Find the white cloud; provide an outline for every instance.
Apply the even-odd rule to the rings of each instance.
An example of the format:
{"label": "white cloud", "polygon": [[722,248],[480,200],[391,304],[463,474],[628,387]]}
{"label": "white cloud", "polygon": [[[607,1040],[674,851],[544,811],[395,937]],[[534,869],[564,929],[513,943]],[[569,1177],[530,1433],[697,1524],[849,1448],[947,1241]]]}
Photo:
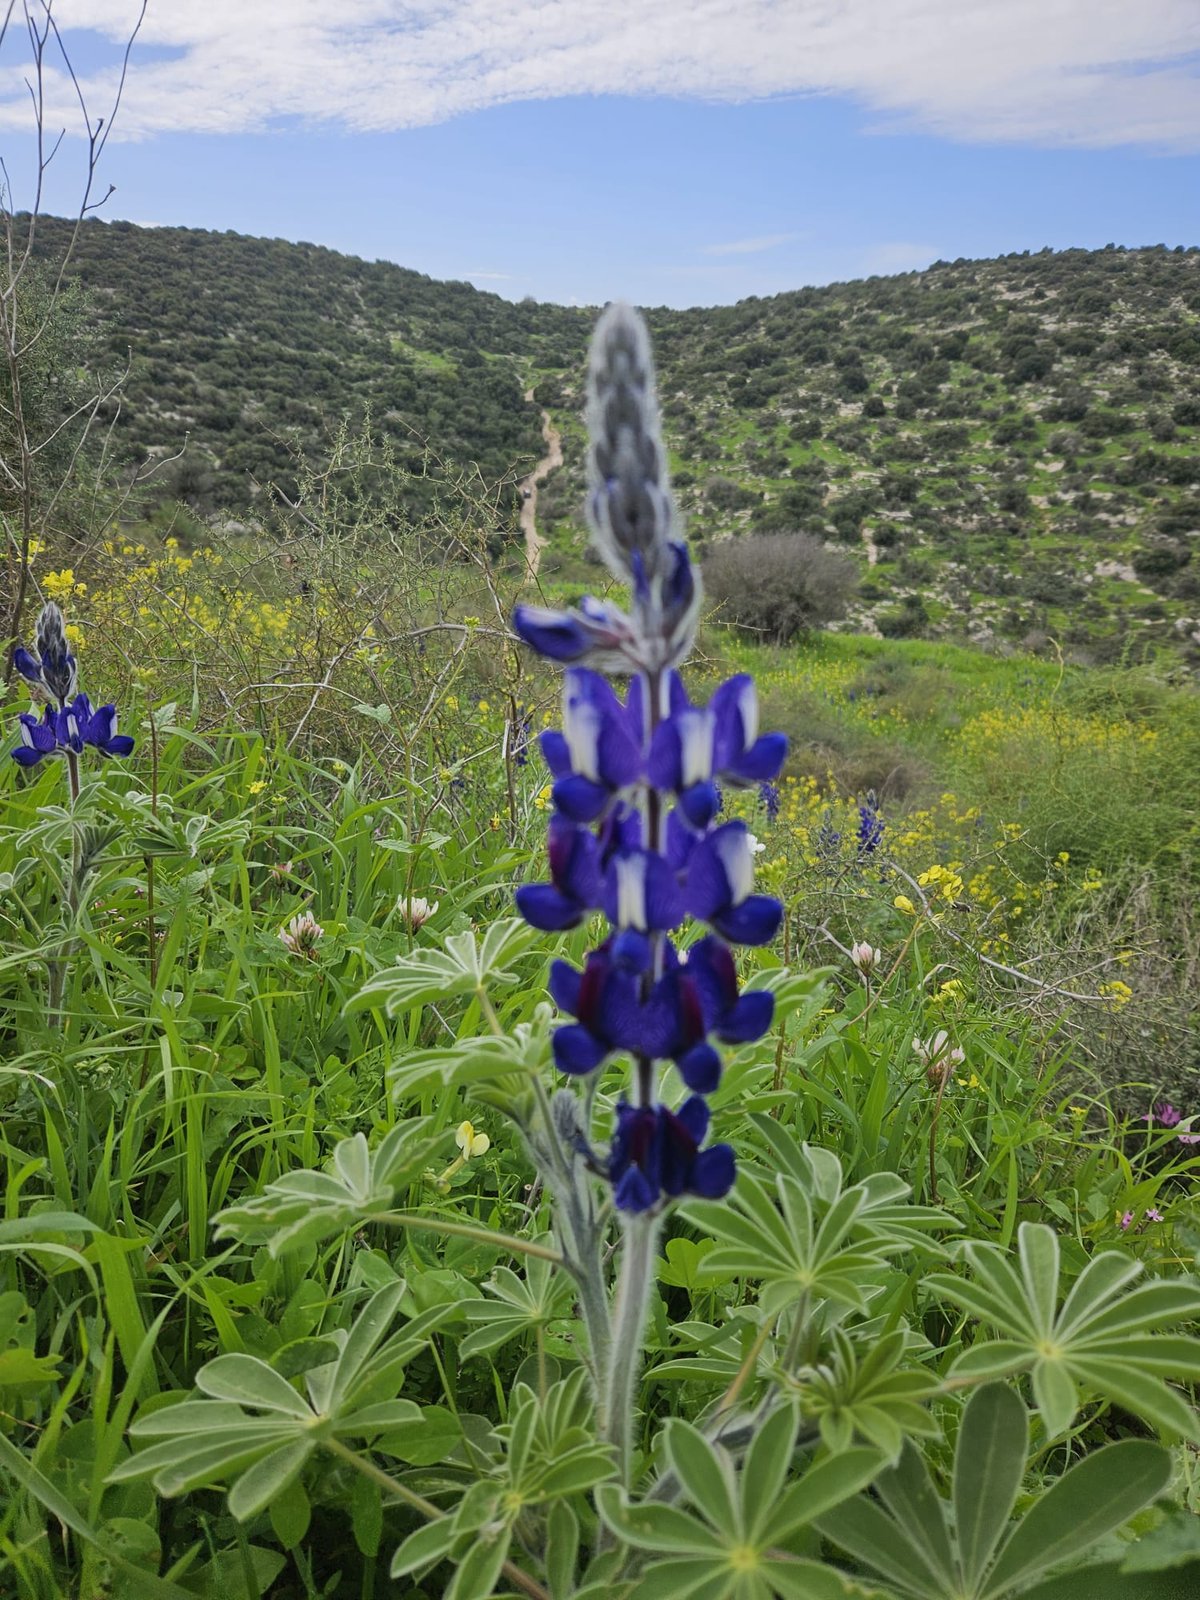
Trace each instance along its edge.
{"label": "white cloud", "polygon": [[770,250],[799,236],[794,233],[778,233],[749,238],[725,243],[713,244],[703,247],[703,253],[709,255],[731,255],[754,254]]}
{"label": "white cloud", "polygon": [[[919,127],[956,138],[1092,146],[1132,143],[1177,150],[1200,148],[1200,6],[1193,0],[759,0],[424,0],[153,0],[142,37],[154,50],[134,65],[116,137],[143,137],[166,131],[234,132],[267,128],[290,117],[357,130],[388,130],[427,124],[507,101],[599,94],[660,95],[735,102],[797,93],[846,94],[881,116],[883,126]],[[119,39],[137,10],[136,0],[59,0],[54,11],[64,28],[85,27]],[[12,35],[0,73],[0,127],[26,127],[29,114]],[[100,72],[85,83],[93,103],[101,110],[111,76]],[[49,86],[70,121],[69,86],[58,77]]]}

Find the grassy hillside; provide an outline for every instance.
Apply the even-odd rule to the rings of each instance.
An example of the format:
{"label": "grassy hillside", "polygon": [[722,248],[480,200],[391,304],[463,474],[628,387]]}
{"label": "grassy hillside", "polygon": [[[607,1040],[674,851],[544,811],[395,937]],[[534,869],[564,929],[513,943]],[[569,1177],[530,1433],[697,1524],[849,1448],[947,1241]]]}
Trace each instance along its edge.
{"label": "grassy hillside", "polygon": [[[1159,249],[1054,252],[935,265],[930,271],[744,301],[733,307],[652,314],[676,484],[697,543],[758,531],[812,530],[858,555],[863,591],[847,626],[892,635],[1015,641],[1103,660],[1137,658],[1164,647],[1199,661],[1200,574],[1192,560],[1200,523],[1200,252]],[[580,577],[581,373],[590,312],[531,303],[512,305],[489,293],[314,247],[191,230],[92,224],[85,228],[75,270],[107,318],[104,341],[112,357],[132,351],[132,368],[117,429],[125,454],[187,452],[162,482],[201,511],[246,509],[269,481],[291,481],[296,449],[319,456],[338,417],[370,412],[413,469],[424,462],[423,444],[496,480],[540,454],[537,407],[522,398],[530,384],[564,433],[567,465],[545,486],[540,513],[553,534],[546,573]]]}

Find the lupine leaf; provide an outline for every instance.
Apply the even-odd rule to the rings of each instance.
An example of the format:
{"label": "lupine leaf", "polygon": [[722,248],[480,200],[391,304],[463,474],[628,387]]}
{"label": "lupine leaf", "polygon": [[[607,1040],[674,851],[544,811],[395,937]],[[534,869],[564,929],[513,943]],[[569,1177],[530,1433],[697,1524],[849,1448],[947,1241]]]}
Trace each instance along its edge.
{"label": "lupine leaf", "polygon": [[441,949],[419,949],[395,965],[374,974],[345,1006],[346,1013],[382,1007],[392,1016],[422,1004],[455,996],[511,986],[520,976],[508,965],[537,939],[537,931],[519,919],[505,919],[490,924],[480,945],[471,930],[449,936]]}
{"label": "lupine leaf", "polygon": [[1171,1478],[1171,1458],[1163,1448],[1144,1440],[1128,1440],[1106,1446],[1080,1460],[1037,1499],[1003,1546],[980,1598],[988,1600],[1035,1578],[1050,1568],[1084,1551],[1125,1522],[1165,1490]]}
{"label": "lupine leaf", "polygon": [[[1005,1384],[995,1383],[978,1390],[968,1401],[961,1422],[955,1456],[952,1499],[959,1554],[966,1588],[973,1593],[989,1563],[1010,1518],[1020,1490],[1028,1449],[1028,1414],[1019,1396]],[[927,1529],[933,1518],[925,1518],[921,1525]]]}
{"label": "lupine leaf", "polygon": [[310,1437],[295,1439],[279,1446],[240,1475],[229,1491],[228,1504],[231,1514],[241,1522],[248,1521],[262,1511],[296,1479],[315,1447],[315,1440]]}
{"label": "lupine leaf", "polygon": [[731,1539],[737,1538],[740,1531],[733,1477],[727,1458],[722,1459],[700,1431],[682,1419],[672,1418],[664,1427],[663,1446],[666,1458],[679,1481],[687,1498],[704,1516],[710,1524]]}
{"label": "lupine leaf", "polygon": [[618,1537],[638,1548],[659,1552],[674,1550],[690,1556],[698,1550],[718,1551],[721,1545],[701,1521],[677,1508],[653,1503],[630,1505],[622,1491],[615,1485],[605,1484],[598,1488],[595,1495],[596,1507],[604,1521]]}

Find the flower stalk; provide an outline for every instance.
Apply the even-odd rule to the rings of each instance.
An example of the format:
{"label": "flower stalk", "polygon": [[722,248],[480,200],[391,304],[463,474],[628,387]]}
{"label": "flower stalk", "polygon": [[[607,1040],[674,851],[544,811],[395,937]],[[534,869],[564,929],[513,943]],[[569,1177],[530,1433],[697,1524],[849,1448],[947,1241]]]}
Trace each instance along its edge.
{"label": "flower stalk", "polygon": [[[760,789],[777,778],[788,748],[782,734],[759,734],[754,681],[741,673],[720,686],[705,705],[692,703],[679,673],[694,641],[701,599],[667,477],[648,334],[636,311],[614,304],[599,319],[589,364],[589,491],[585,508],[595,546],[610,572],[630,590],[629,610],[587,597],[568,611],[518,606],[513,626],[527,645],[564,668],[562,725],[539,738],[554,800],[547,845],[551,881],[520,886],[516,906],[533,927],[555,934],[603,915],[609,929],[579,967],[553,961],[548,987],[564,1020],[552,1037],[555,1067],[584,1090],[537,1097],[537,1125],[522,1130],[556,1202],[556,1229],[587,1326],[601,1435],[613,1445],[626,1483],[632,1455],[634,1401],[655,1260],[665,1211],[685,1193],[720,1200],[735,1182],[734,1155],[727,1143],[707,1144],[710,1096],[722,1078],[719,1046],[759,1040],[772,1025],[773,994],[740,989],[733,946],[769,943],[783,919],[779,900],[753,892],[755,842],[742,821],[719,822],[723,785]],[[595,1083],[607,1064],[619,1058],[629,1064],[627,1091],[618,1098],[606,1152],[593,1146]],[[608,1208],[595,1205],[596,1178],[606,1184],[623,1227],[617,1287],[610,1304],[604,1267]],[[607,679],[607,672],[628,679],[623,697]]]}
{"label": "flower stalk", "polygon": [[71,823],[71,859],[62,884],[66,936],[59,952],[48,964],[48,1009],[52,1018],[61,1022],[70,957],[76,947],[71,935],[79,916],[85,878],[91,870],[91,860],[84,848],[83,823],[80,814],[81,782],[80,758],[89,746],[105,758],[129,756],[135,740],[119,732],[116,707],[111,703],[94,709],[87,694],[78,691],[78,664],[70,646],[63,614],[56,603],[47,602],[36,620],[33,652],[17,645],[11,662],[43,709],[39,718],[36,705],[18,717],[20,740],[10,753],[17,764],[29,771],[46,759],[62,758],[66,769]]}

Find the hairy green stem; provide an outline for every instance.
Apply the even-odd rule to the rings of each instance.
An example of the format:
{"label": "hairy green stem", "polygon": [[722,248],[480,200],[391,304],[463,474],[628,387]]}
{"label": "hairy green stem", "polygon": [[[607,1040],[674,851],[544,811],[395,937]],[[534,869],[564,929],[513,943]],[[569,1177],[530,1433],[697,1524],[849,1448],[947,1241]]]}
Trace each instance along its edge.
{"label": "hairy green stem", "polygon": [[626,1218],[618,1282],[612,1320],[612,1340],[604,1388],[604,1438],[616,1448],[618,1480],[630,1487],[635,1392],[641,1367],[641,1349],[662,1219],[639,1212]]}
{"label": "hairy green stem", "polygon": [[[80,781],[78,755],[69,749],[66,753],[66,764],[72,821],[71,831],[72,849],[70,872],[65,886],[64,905],[68,930],[73,927],[79,911],[81,859],[81,844],[77,811],[80,794]],[[53,1023],[61,1028],[63,1006],[69,959],[73,951],[73,944],[65,940],[60,953],[50,964],[48,978],[48,1013]]]}

